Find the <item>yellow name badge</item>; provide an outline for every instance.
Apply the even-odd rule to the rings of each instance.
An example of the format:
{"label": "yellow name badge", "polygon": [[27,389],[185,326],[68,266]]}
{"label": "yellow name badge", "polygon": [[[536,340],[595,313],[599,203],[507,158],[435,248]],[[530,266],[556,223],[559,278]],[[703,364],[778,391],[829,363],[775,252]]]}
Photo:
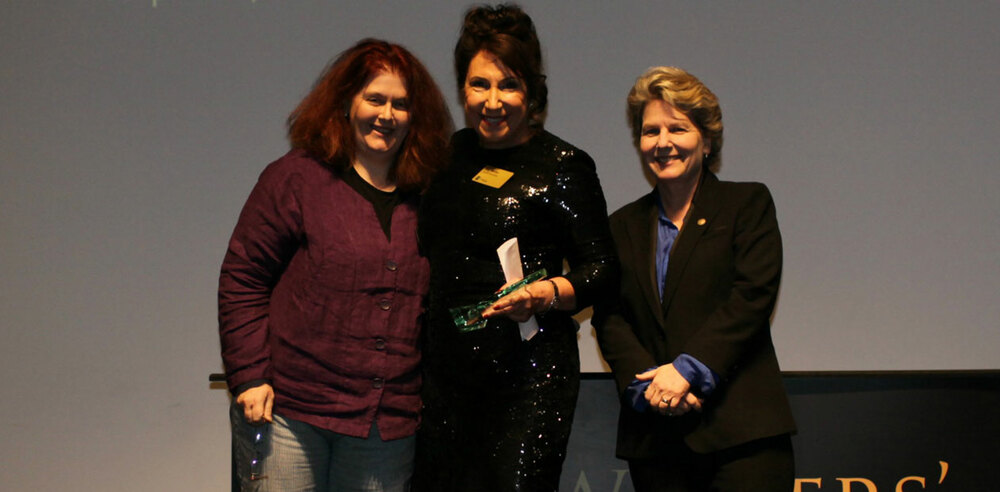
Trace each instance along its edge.
{"label": "yellow name badge", "polygon": [[473,177],[472,180],[478,183],[498,189],[502,186],[513,176],[512,172],[502,169],[489,166],[486,166]]}

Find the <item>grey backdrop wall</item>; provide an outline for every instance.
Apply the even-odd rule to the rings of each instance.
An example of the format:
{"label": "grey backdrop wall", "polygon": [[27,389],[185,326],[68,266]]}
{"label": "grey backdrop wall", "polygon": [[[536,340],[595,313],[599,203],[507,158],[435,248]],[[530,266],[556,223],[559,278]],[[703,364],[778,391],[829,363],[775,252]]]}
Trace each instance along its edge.
{"label": "grey backdrop wall", "polygon": [[[206,374],[220,371],[214,298],[218,267],[239,209],[263,166],[286,151],[283,121],[330,58],[363,36],[376,36],[404,43],[425,61],[450,99],[459,122],[449,57],[466,3],[449,2],[230,1],[30,2],[13,0],[0,4],[0,364],[6,384],[0,403],[0,482],[5,490],[222,490],[228,486],[227,398],[221,390],[209,390]],[[773,332],[784,370],[983,369],[1000,367],[998,227],[998,127],[1000,72],[1000,4],[993,2],[595,2],[524,2],[543,39],[550,84],[549,129],[593,155],[612,210],[648,191],[625,124],[623,98],[635,77],[649,65],[676,64],[700,76],[721,98],[726,126],[723,178],[766,182],[774,193],[785,243],[785,275]],[[603,371],[585,316],[581,337],[584,371]]]}

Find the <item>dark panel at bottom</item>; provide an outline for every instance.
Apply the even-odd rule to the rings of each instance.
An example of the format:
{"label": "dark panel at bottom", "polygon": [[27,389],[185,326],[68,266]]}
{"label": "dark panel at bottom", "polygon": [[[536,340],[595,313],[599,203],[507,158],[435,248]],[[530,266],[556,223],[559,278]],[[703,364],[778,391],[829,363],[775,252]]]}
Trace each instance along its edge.
{"label": "dark panel at bottom", "polygon": [[[793,438],[796,457],[797,489],[802,491],[881,492],[951,491],[960,492],[1000,490],[1000,479],[995,471],[1000,453],[1000,371],[979,372],[839,373],[786,374],[785,380],[800,433]],[[575,492],[633,492],[626,463],[613,457],[618,407],[613,382],[607,374],[587,374],[583,382],[560,490]]]}

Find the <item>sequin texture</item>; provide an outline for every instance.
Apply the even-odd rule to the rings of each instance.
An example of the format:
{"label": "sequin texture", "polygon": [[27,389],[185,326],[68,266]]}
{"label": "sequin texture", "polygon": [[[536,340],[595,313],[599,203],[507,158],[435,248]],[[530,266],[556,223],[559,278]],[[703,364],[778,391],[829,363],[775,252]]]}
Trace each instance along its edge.
{"label": "sequin texture", "polygon": [[[483,330],[461,333],[453,325],[447,308],[469,304],[494,292],[505,283],[495,249],[510,237],[518,237],[524,273],[544,268],[550,273],[562,271],[565,260],[570,270],[563,275],[573,285],[579,307],[589,306],[597,296],[609,295],[617,284],[619,269],[607,223],[606,206],[593,162],[587,154],[543,130],[523,145],[491,151],[477,146],[475,132],[465,129],[453,137],[453,164],[439,176],[423,198],[419,229],[421,248],[431,262],[431,285],[424,353],[424,406],[418,443],[415,491],[494,491],[557,490],[579,388],[579,358],[576,339],[577,326],[567,311],[554,311],[537,316],[541,332],[528,342],[521,341],[516,323],[505,319],[491,319]],[[514,173],[499,189],[471,181],[487,165]]]}

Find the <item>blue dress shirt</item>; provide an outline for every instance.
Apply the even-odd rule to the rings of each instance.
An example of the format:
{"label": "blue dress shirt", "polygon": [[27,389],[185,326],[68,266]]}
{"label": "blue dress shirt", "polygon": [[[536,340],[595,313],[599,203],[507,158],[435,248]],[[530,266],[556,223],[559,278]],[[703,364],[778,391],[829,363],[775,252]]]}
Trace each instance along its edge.
{"label": "blue dress shirt", "polygon": [[[679,229],[666,216],[661,200],[657,197],[656,201],[659,211],[657,233],[656,260],[656,274],[659,297],[662,304],[666,277],[671,250],[679,234]],[[689,354],[682,353],[672,361],[675,368],[691,385],[693,391],[701,396],[709,396],[718,384],[719,376],[707,366]],[[626,398],[630,400],[634,409],[638,411],[644,411],[649,405],[644,396],[645,389],[649,386],[649,381],[633,380],[626,392]]]}

